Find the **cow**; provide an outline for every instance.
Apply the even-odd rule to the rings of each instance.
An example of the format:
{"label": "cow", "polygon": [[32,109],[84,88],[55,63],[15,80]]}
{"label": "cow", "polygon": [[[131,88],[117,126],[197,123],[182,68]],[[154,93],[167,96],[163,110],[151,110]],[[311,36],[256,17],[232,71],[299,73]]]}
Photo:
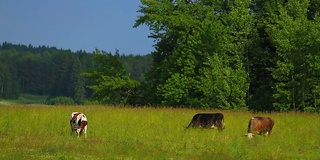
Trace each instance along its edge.
{"label": "cow", "polygon": [[269,117],[268,117],[254,116],[256,117],[252,117],[249,121],[248,127],[247,134],[244,135],[249,137],[247,138],[252,138],[254,134],[259,134],[257,135],[265,134],[266,137],[269,137],[271,133],[272,129],[274,125],[274,120]]}
{"label": "cow", "polygon": [[73,112],[70,116],[71,135],[73,135],[74,130],[76,132],[78,137],[80,137],[80,136],[83,132],[85,137],[86,137],[87,125],[87,119],[85,115],[83,113],[79,112]]}
{"label": "cow", "polygon": [[215,129],[216,128],[221,131],[222,130],[225,128],[224,119],[224,117],[222,113],[199,113],[195,115],[194,115],[190,123],[187,128],[192,127],[204,128],[208,128]]}

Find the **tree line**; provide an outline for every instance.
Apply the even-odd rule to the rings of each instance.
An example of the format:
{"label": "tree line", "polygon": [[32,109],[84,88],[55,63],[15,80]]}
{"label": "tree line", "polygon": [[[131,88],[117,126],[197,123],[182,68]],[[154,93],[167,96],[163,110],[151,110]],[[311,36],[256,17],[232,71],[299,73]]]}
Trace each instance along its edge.
{"label": "tree line", "polygon": [[235,109],[248,108],[252,110],[275,110],[279,111],[296,110],[319,110],[320,98],[320,13],[320,0],[301,0],[297,1],[277,0],[167,0],[159,1],[141,0],[140,11],[141,15],[137,18],[134,28],[145,24],[151,31],[150,37],[154,39],[155,50],[152,54],[153,60],[152,68],[146,77],[148,83],[149,97],[153,103],[171,106],[182,106],[208,108]]}
{"label": "tree line", "polygon": [[[31,45],[27,46],[25,45],[3,42],[0,46],[0,98],[11,99],[17,99],[21,93],[26,93],[36,95],[44,95],[49,97],[48,102],[52,102],[50,98],[62,97],[69,98],[76,104],[83,104],[84,100],[90,98],[94,92],[93,90],[87,87],[90,81],[89,79],[82,75],[85,71],[92,70],[98,65],[94,60],[96,57],[108,55],[120,61],[119,67],[124,70],[124,75],[128,75],[131,79],[139,81],[144,81],[144,72],[148,72],[152,60],[150,55],[120,55],[118,49],[114,54],[96,49],[92,54],[81,50],[76,52],[69,50],[58,49],[54,47],[43,46],[35,47]],[[111,68],[106,68],[104,69],[108,70]]]}
{"label": "tree line", "polygon": [[320,2],[316,0],[301,0],[297,1],[277,0],[169,0],[159,1],[141,0],[140,13],[133,27],[144,25],[148,26],[151,32],[150,37],[154,39],[154,51],[146,56],[120,55],[118,50],[114,53],[97,50],[93,53],[88,53],[81,51],[73,53],[69,50],[60,50],[48,47],[16,46],[10,49],[5,42],[1,47],[1,64],[0,71],[1,97],[9,98],[16,97],[18,92],[72,97],[74,101],[79,103],[86,97],[104,104],[142,105],[203,108],[234,109],[247,109],[257,111],[286,111],[290,110],[311,111],[320,111],[320,95]]}

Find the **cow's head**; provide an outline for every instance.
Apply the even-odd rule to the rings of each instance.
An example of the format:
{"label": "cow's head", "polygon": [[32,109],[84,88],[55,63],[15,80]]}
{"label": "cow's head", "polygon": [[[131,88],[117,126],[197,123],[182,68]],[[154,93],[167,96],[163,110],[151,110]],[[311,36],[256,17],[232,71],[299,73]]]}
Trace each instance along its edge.
{"label": "cow's head", "polygon": [[252,136],[255,135],[251,133],[248,133],[244,135],[246,136],[250,139],[254,137]]}

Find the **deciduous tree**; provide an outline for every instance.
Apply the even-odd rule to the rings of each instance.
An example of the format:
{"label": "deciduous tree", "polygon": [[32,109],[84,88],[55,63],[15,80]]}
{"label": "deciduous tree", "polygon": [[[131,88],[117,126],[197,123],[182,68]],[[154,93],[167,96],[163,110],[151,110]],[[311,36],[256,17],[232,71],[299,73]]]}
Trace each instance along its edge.
{"label": "deciduous tree", "polygon": [[109,53],[96,49],[96,53],[94,55],[93,59],[96,65],[96,66],[87,72],[82,75],[86,76],[90,81],[89,88],[91,88],[94,92],[91,98],[100,102],[104,104],[126,104],[128,97],[133,95],[135,93],[134,89],[139,86],[139,83],[128,76],[120,60],[118,51],[113,55]]}

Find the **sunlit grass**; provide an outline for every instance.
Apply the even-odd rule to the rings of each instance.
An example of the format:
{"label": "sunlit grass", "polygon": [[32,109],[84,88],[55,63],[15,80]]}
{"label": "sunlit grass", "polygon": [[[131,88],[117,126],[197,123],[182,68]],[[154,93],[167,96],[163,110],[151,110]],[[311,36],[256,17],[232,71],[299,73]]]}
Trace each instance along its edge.
{"label": "sunlit grass", "polygon": [[[289,113],[275,113],[255,114],[244,111],[226,111],[161,108],[130,108],[103,106],[72,106],[10,105],[8,106],[0,106],[0,159],[316,159],[320,157],[320,135],[318,131],[320,124],[320,118],[319,114]],[[199,112],[222,112],[225,117],[226,128],[222,131],[203,129],[186,129],[193,115]],[[271,116],[275,121],[275,126],[270,137],[257,136],[250,140],[244,136],[246,132],[249,119],[254,115]],[[78,138],[70,136],[69,115],[74,111],[82,111],[88,118],[88,127],[87,138],[82,137]]]}

